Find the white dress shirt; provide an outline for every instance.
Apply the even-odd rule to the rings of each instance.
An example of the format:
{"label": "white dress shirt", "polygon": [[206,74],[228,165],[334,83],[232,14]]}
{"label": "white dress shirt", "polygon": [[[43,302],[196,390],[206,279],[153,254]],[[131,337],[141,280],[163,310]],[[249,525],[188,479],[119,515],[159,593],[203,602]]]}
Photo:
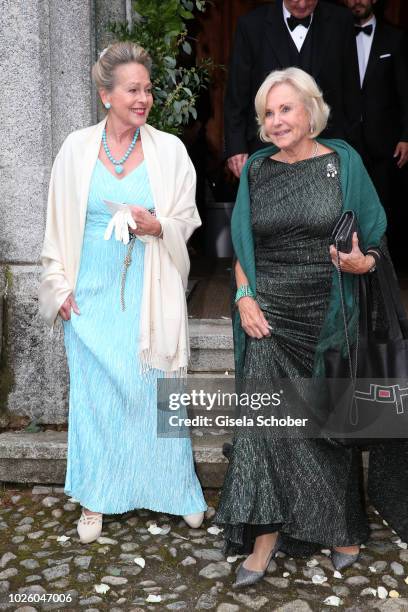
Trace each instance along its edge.
{"label": "white dress shirt", "polygon": [[[308,28],[302,25],[298,25],[292,32],[288,25],[287,20],[291,15],[291,14],[286,7],[284,2],[282,3],[283,11],[283,16],[285,24],[288,30],[291,37],[297,48],[299,53],[301,49],[308,32]],[[311,19],[309,27],[310,27],[313,18],[313,14],[311,14]]]}
{"label": "white dress shirt", "polygon": [[360,83],[361,87],[362,87],[368,63],[372,45],[374,35],[376,26],[376,19],[374,15],[370,20],[365,23],[362,27],[369,25],[373,25],[373,29],[370,36],[364,33],[365,32],[360,32],[356,37],[357,50],[358,56],[359,69],[360,77]]}

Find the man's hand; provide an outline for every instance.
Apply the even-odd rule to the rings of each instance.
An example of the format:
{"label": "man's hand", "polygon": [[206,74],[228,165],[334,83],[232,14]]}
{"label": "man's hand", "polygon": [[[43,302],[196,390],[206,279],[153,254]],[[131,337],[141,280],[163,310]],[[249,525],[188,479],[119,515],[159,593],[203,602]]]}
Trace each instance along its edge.
{"label": "man's hand", "polygon": [[397,164],[398,168],[401,168],[407,163],[408,159],[408,142],[404,142],[402,141],[397,144],[394,154],[393,158],[398,158],[397,160]]}
{"label": "man's hand", "polygon": [[70,320],[71,316],[71,308],[75,314],[79,315],[80,313],[79,309],[74,298],[72,292],[66,299],[60,308],[59,313],[64,321]]}
{"label": "man's hand", "polygon": [[243,152],[242,154],[238,154],[228,158],[228,166],[229,168],[238,179],[241,174],[243,166],[244,166],[248,158],[248,154]]}
{"label": "man's hand", "polygon": [[271,329],[263,313],[255,299],[248,297],[243,297],[238,300],[237,305],[241,320],[241,324],[246,334],[253,338],[261,339],[263,337],[271,335],[270,329]]}

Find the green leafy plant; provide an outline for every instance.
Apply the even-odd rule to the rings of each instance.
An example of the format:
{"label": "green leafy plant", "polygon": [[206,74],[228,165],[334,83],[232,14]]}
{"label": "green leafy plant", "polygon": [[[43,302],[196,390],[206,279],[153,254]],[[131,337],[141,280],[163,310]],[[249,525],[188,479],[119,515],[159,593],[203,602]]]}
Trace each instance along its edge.
{"label": "green leafy plant", "polygon": [[192,49],[187,32],[186,22],[194,18],[193,9],[204,12],[207,2],[203,0],[136,0],[133,4],[134,13],[132,27],[125,23],[110,24],[110,29],[120,41],[129,40],[137,43],[148,51],[153,61],[152,78],[155,102],[149,116],[149,123],[161,130],[180,135],[183,126],[192,118],[197,119],[196,103],[200,90],[207,87],[213,66],[212,59],[203,60],[200,64],[191,66],[180,64],[182,52],[188,56],[192,56]]}

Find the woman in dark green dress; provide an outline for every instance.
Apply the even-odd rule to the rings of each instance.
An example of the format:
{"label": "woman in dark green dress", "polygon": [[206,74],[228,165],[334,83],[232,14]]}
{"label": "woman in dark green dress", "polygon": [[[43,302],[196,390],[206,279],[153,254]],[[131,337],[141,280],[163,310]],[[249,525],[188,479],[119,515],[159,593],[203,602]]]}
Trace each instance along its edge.
{"label": "woman in dark green dress", "polygon": [[[336,331],[339,306],[332,282],[336,252],[330,245],[330,235],[343,210],[354,208],[360,223],[364,246],[378,246],[385,230],[385,214],[357,153],[343,141],[315,139],[326,126],[329,111],[315,82],[308,74],[296,68],[271,73],[260,88],[255,101],[262,139],[276,145],[253,154],[244,168],[232,223],[233,241],[236,255],[235,274],[237,288],[234,333],[236,376],[242,381],[266,381],[278,378],[312,378],[319,362],[319,343]],[[251,553],[240,567],[235,586],[251,585],[262,578],[271,557],[278,548],[293,555],[306,555],[323,546],[332,549],[332,562],[339,570],[357,560],[360,544],[368,537],[368,527],[360,481],[360,460],[357,452],[329,439],[288,439],[236,432],[215,522],[224,527],[225,552]],[[375,263],[373,256],[363,254],[355,234],[351,254],[340,254],[341,270],[352,275],[368,273]]]}

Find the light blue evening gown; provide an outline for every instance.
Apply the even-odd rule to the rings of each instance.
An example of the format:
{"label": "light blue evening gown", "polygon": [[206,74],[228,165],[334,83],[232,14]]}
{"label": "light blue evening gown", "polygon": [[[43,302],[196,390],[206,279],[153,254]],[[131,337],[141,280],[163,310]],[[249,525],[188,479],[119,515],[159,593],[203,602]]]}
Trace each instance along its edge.
{"label": "light blue evening gown", "polygon": [[71,321],[64,322],[65,342],[70,374],[68,455],[65,491],[90,510],[107,514],[125,512],[139,507],[179,515],[197,513],[207,508],[194,468],[190,438],[157,438],[156,379],[162,375],[157,369],[141,374],[138,356],[139,322],[143,284],[144,244],[136,239],[125,283],[125,310],[121,311],[120,298],[121,274],[127,247],[112,236],[109,241],[104,241],[104,233],[111,216],[103,199],[140,205],[149,209],[154,208],[145,161],[123,179],[116,179],[98,159],[91,180],[81,261],[75,296],[81,315],[71,314]]}

